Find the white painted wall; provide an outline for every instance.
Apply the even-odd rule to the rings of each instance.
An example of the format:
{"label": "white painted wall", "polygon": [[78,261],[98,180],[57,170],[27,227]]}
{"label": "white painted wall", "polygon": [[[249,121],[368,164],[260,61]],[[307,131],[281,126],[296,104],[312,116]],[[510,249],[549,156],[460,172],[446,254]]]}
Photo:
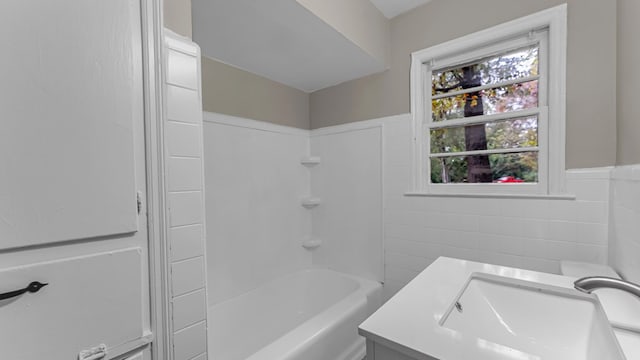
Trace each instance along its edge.
{"label": "white painted wall", "polygon": [[635,282],[640,282],[640,165],[616,167],[612,172],[611,181],[611,206],[609,234],[610,238],[609,259],[610,265],[626,279]]}
{"label": "white painted wall", "polygon": [[322,245],[313,252],[313,264],[379,281],[384,280],[382,236],[383,232],[382,209],[382,167],[383,131],[382,124],[364,122],[359,124],[339,126],[311,131],[311,155],[321,157],[321,163],[311,169],[311,188],[313,196],[321,198],[322,204],[312,210],[312,239],[321,241]]}
{"label": "white painted wall", "polygon": [[301,200],[309,195],[309,169],[299,163],[302,158],[309,155],[309,135],[308,131],[213,113],[205,113],[204,122],[205,176],[206,188],[207,260],[209,305],[215,304],[251,290],[265,282],[291,272],[311,266],[311,253],[301,246],[304,239],[309,236],[311,227],[311,212],[301,206]]}

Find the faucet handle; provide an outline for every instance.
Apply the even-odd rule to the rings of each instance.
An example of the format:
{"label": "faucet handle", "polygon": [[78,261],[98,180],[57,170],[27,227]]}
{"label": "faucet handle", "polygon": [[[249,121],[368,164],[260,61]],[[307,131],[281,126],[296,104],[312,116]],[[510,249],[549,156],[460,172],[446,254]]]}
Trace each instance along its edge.
{"label": "faucet handle", "polygon": [[590,276],[581,278],[575,281],[574,284],[575,289],[585,293],[590,293],[594,290],[602,288],[609,288],[621,290],[632,294],[640,298],[640,285],[627,281],[616,278],[601,276]]}

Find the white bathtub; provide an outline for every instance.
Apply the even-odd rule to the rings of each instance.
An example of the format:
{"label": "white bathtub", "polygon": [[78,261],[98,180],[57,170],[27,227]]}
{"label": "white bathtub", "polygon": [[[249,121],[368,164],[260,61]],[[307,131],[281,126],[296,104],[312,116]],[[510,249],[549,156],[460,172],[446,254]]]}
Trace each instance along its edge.
{"label": "white bathtub", "polygon": [[313,269],[299,272],[274,280],[252,291],[209,308],[208,312],[209,334],[209,360],[361,360],[365,354],[364,339],[357,334],[357,326],[381,305],[381,284],[372,281],[328,270]]}

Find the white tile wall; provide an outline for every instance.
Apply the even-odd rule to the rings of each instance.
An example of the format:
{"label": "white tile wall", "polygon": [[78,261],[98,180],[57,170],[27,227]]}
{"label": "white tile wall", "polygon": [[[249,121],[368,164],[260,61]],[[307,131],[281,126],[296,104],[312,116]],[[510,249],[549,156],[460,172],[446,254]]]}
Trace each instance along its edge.
{"label": "white tile wall", "polygon": [[199,256],[194,258],[182,261],[172,263],[171,267],[172,277],[172,288],[174,297],[206,287],[205,286],[205,273],[206,271],[203,256]]}
{"label": "white tile wall", "polygon": [[[409,115],[401,115],[377,120],[384,124],[384,190],[385,294],[388,298],[439,256],[446,256],[555,273],[559,272],[559,261],[565,259],[603,263],[607,263],[609,168],[577,170],[569,170],[567,174],[568,192],[577,195],[575,200],[462,198],[442,197],[408,197],[403,194],[409,189],[411,169],[411,119]],[[378,155],[372,150],[372,156]]]}
{"label": "white tile wall", "polygon": [[198,125],[201,123],[197,120],[202,118],[202,107],[198,90],[198,88],[183,88],[178,85],[174,86],[168,86],[165,100],[167,104],[167,118],[173,122],[188,123]]}
{"label": "white tile wall", "polygon": [[378,124],[366,125],[362,127],[345,126],[333,127],[331,132],[324,129],[311,131],[311,155],[321,157],[321,163],[311,168],[311,194],[322,199],[321,205],[312,210],[312,239],[322,241],[322,245],[313,252],[313,264],[379,281],[383,281],[382,210],[382,126]]}
{"label": "white tile wall", "polygon": [[164,126],[166,195],[169,220],[169,227],[167,231],[170,249],[172,306],[171,307],[174,360],[190,360],[198,356],[206,356],[206,283],[203,168],[203,143],[200,85],[199,48],[189,40],[168,32],[165,38],[165,49],[167,58],[165,94],[166,108],[166,120]]}
{"label": "white tile wall", "polygon": [[[170,221],[171,227],[182,226],[186,225],[199,224],[203,223],[203,195],[201,190],[196,191],[184,192],[169,192],[168,198]],[[168,178],[172,178],[170,174]]]}
{"label": "white tile wall", "polygon": [[311,211],[301,207],[301,200],[309,195],[309,169],[300,164],[301,159],[309,155],[309,135],[307,131],[205,112],[204,134],[207,223],[207,261],[209,301],[210,306],[251,290],[267,281],[297,270],[311,267],[311,253],[302,247],[302,242],[311,233]]}
{"label": "white tile wall", "polygon": [[196,125],[171,121],[172,122],[167,122],[165,130],[166,138],[166,143],[169,153],[174,156],[187,157],[191,157],[198,158],[202,153],[201,143],[196,141],[192,141],[192,139],[197,138],[201,131],[200,126]]}
{"label": "white tile wall", "polygon": [[[640,250],[638,208],[638,167],[617,172],[619,179],[610,180],[611,168],[577,169],[567,171],[567,190],[576,200],[428,197],[411,197],[403,195],[409,188],[411,165],[411,120],[408,114],[351,125],[363,128],[379,126],[382,131],[382,146],[374,141],[344,141],[345,133],[337,127],[314,130],[311,137],[322,135],[322,153],[336,148],[345,153],[360,151],[373,158],[379,157],[383,170],[382,185],[385,294],[388,298],[441,255],[555,273],[559,272],[559,262],[564,259],[604,264],[608,262],[609,238],[615,246],[610,256],[611,262],[622,274],[638,281],[640,266],[635,255]],[[311,256],[300,247],[300,242],[310,234],[312,216],[327,207],[326,200],[348,188],[351,193],[359,191],[348,178],[344,187],[334,186],[327,179],[308,177],[315,172],[299,165],[300,159],[307,155],[318,155],[324,160],[319,166],[327,166],[327,157],[309,150],[308,133],[268,124],[208,113],[205,128],[208,224],[215,232],[209,235],[209,289],[214,295],[211,303],[219,302],[249,290],[271,278],[310,265]],[[357,218],[348,214],[323,221],[314,221],[313,234],[330,234],[331,230],[343,229]],[[349,156],[331,157],[332,173],[337,177],[354,162]],[[323,197],[323,205],[310,211],[301,208],[299,200],[310,195]],[[330,265],[339,258],[326,253],[314,259],[313,265]],[[371,257],[362,253],[349,255],[356,263],[360,257]],[[343,243],[342,256],[350,250],[349,241]],[[322,241],[330,242],[341,235],[332,234]],[[312,195],[308,186],[310,180],[316,184]],[[362,158],[358,164],[376,160]],[[610,208],[610,186],[613,201]]]}
{"label": "white tile wall", "polygon": [[202,160],[199,158],[191,158],[171,157],[168,162],[168,186],[170,191],[197,191],[203,188]]}
{"label": "white tile wall", "polygon": [[611,242],[609,256],[610,265],[626,279],[635,282],[640,282],[640,165],[618,167],[613,170],[611,180],[611,199],[610,234]]}
{"label": "white tile wall", "polygon": [[171,254],[171,261],[174,262],[204,255],[203,224],[197,224],[193,225],[170,228],[169,235]]}
{"label": "white tile wall", "polygon": [[174,321],[174,330],[177,331],[201,321],[206,317],[207,306],[206,301],[206,294],[205,289],[201,289],[201,290],[186,294],[182,296],[175,297],[173,301],[173,311],[172,313]]}
{"label": "white tile wall", "polygon": [[176,332],[174,336],[174,360],[190,360],[206,352],[207,339],[206,336],[206,322],[203,321],[196,324]]}
{"label": "white tile wall", "polygon": [[167,83],[194,90],[198,90],[200,81],[199,73],[193,69],[198,69],[199,65],[198,66],[199,59],[195,57],[191,54],[182,52],[181,49],[172,48],[172,51],[169,51],[167,55],[167,69],[169,69],[166,74]]}

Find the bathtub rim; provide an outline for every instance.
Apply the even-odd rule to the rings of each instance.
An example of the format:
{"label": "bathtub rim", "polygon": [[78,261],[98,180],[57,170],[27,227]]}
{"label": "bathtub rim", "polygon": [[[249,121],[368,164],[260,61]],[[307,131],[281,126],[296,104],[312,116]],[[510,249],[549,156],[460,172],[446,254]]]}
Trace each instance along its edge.
{"label": "bathtub rim", "polygon": [[[270,343],[258,349],[244,360],[261,360],[295,356],[311,346],[316,340],[328,334],[340,325],[336,320],[348,316],[354,316],[361,306],[365,306],[367,317],[382,304],[382,283],[355,275],[345,273],[326,267],[311,267],[298,270],[273,279],[247,292],[208,307],[207,315],[216,307],[226,305],[240,297],[246,297],[258,292],[264,287],[275,282],[283,281],[291,277],[300,276],[301,273],[322,272],[352,280],[358,284],[357,288],[300,324],[290,329]],[[365,339],[359,335],[356,328],[353,333],[358,336],[356,341],[349,345],[343,354],[347,355],[344,360],[362,359],[365,354]],[[372,300],[375,304],[374,309],[369,310]],[[213,356],[213,351],[209,348],[209,353]],[[291,344],[297,345],[293,348]]]}

